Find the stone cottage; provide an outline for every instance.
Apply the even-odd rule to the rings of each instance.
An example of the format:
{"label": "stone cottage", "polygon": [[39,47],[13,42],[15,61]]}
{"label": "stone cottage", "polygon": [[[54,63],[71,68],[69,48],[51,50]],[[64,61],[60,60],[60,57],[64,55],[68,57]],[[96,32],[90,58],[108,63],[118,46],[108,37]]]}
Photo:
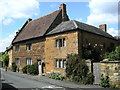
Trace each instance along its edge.
{"label": "stone cottage", "polygon": [[16,62],[16,64],[20,67],[18,68],[22,68],[26,65],[33,64],[37,62],[39,65],[41,69],[41,73],[57,72],[61,73],[65,73],[66,62],[66,58],[67,54],[75,53],[80,55],[82,57],[83,50],[82,52],[82,50],[84,45],[89,44],[87,45],[91,45],[95,47],[99,47],[102,53],[104,53],[108,50],[113,50],[116,45],[116,39],[114,39],[111,35],[106,32],[106,24],[100,25],[99,28],[74,20],[69,20],[66,9],[66,5],[65,4],[61,4],[58,10],[39,18],[34,20],[30,19],[29,18],[18,32],[17,32],[15,37],[12,42],[12,62]]}

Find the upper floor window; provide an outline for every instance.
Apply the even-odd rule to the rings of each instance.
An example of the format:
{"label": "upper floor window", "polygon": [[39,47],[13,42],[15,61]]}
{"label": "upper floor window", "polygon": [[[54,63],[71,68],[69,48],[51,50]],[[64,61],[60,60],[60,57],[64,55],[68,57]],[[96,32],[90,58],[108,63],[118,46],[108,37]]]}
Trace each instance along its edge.
{"label": "upper floor window", "polygon": [[32,59],[31,58],[27,58],[26,61],[27,66],[28,65],[32,65]]}
{"label": "upper floor window", "polygon": [[56,39],[56,47],[66,47],[66,39],[64,38],[60,39]]}
{"label": "upper floor window", "polygon": [[15,51],[19,51],[19,45],[16,45],[15,47]]}
{"label": "upper floor window", "polygon": [[66,59],[56,59],[56,63],[55,61],[56,65],[55,64],[56,68],[66,68]]}
{"label": "upper floor window", "polygon": [[15,58],[15,61],[16,65],[20,65],[20,62],[19,58]]}
{"label": "upper floor window", "polygon": [[32,44],[26,44],[26,50],[31,50],[32,48]]}

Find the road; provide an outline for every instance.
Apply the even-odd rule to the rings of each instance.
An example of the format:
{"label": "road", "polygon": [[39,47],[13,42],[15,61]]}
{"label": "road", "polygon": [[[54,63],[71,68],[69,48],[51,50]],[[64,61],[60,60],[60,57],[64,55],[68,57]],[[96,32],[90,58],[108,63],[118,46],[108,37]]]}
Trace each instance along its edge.
{"label": "road", "polygon": [[7,72],[3,70],[2,71],[2,87],[5,88],[12,88],[16,89],[21,88],[61,88],[63,87],[59,87],[48,83],[36,81],[37,80],[32,80],[27,78],[19,77],[15,75],[13,75],[15,74],[8,71]]}
{"label": "road", "polygon": [[2,87],[3,89],[1,90],[50,90],[48,89],[53,90],[89,90],[89,88],[97,88],[97,90],[101,90],[104,89],[100,87],[95,85],[80,85],[69,82],[63,81],[58,80],[50,79],[46,77],[41,76],[41,77],[39,76],[35,77],[37,76],[32,76],[20,73],[17,73],[9,71],[6,72],[5,70],[2,70],[1,75],[2,73],[1,77],[2,75],[1,79],[2,77]]}

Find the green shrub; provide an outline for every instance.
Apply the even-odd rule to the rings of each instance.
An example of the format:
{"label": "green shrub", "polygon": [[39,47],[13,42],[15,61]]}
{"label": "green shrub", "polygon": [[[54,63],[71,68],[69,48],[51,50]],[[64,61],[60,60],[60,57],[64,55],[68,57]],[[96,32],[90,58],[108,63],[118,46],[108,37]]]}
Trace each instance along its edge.
{"label": "green shrub", "polygon": [[85,78],[85,82],[82,84],[93,84],[94,79],[94,75],[92,73],[88,73],[86,77]]}
{"label": "green shrub", "polygon": [[36,62],[35,64],[31,65],[27,65],[22,68],[22,72],[25,73],[31,74],[34,75],[38,75],[38,66]]}
{"label": "green shrub", "polygon": [[101,52],[100,53],[100,48],[95,47],[91,45],[85,44],[87,45],[83,45],[82,48],[83,52],[82,57],[82,59],[87,59],[85,60],[90,59],[94,61],[99,61],[103,58]]}
{"label": "green shrub", "polygon": [[27,65],[23,67],[22,70],[23,73],[27,73]]}
{"label": "green shrub", "polygon": [[105,88],[110,86],[109,81],[109,77],[108,76],[104,77],[102,75],[101,79],[100,86],[105,87]]}
{"label": "green shrub", "polygon": [[116,85],[117,84],[110,84],[110,88],[117,88]]}
{"label": "green shrub", "polygon": [[87,65],[86,64],[85,60],[81,59],[80,59],[79,55],[75,54],[72,54],[67,56],[66,71],[66,76],[71,79],[75,82],[78,82],[84,84],[93,84],[94,80],[94,77],[92,73],[89,73],[89,70]]}
{"label": "green shrub", "polygon": [[15,72],[16,72],[17,66],[14,61],[12,64],[12,71]]}
{"label": "green shrub", "polygon": [[37,75],[38,73],[38,64],[32,64],[34,65],[30,65],[28,69],[28,73],[33,75]]}
{"label": "green shrub", "polygon": [[104,55],[104,59],[108,59],[110,61],[120,61],[120,46],[116,47],[115,51],[111,52],[112,53],[107,53]]}
{"label": "green shrub", "polygon": [[58,73],[54,73],[54,72],[50,74],[49,78],[50,78],[58,80],[64,80],[65,78],[65,76]]}

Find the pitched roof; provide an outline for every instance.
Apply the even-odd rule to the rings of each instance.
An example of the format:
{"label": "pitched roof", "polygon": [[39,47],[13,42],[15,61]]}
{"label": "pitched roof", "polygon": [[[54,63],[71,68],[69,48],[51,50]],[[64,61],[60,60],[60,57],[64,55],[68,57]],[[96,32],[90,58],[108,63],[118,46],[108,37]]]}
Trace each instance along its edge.
{"label": "pitched roof", "polygon": [[18,33],[16,37],[14,39],[12,43],[15,43],[20,41],[27,40],[33,38],[39,37],[44,35],[47,31],[56,18],[58,14],[59,14],[61,10],[57,10],[57,11],[51,13],[47,15],[34,20],[29,22],[24,28],[23,27],[21,31],[20,29],[20,33]]}
{"label": "pitched roof", "polygon": [[60,33],[67,31],[71,31],[76,29],[83,30],[84,31],[93,33],[99,35],[110,38],[114,39],[114,37],[109,34],[106,32],[105,32],[102,30],[96,27],[83,23],[73,20],[71,20],[69,21],[63,22],[60,24],[58,26],[48,33],[45,35],[50,35]]}

